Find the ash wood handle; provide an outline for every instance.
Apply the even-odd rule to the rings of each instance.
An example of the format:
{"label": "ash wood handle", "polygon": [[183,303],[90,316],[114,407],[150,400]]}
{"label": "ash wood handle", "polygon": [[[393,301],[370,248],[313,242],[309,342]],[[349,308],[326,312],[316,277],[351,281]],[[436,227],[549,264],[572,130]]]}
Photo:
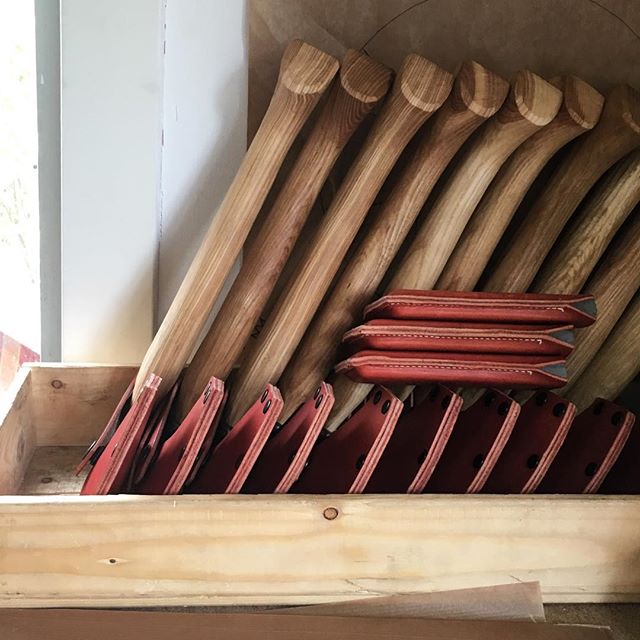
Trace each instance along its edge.
{"label": "ash wood handle", "polygon": [[570,376],[565,390],[569,388],[586,369],[640,287],[640,211],[637,211],[620,230],[607,250],[596,271],[592,274],[587,282],[584,290],[594,295],[598,308],[598,317],[596,322],[589,327],[578,332],[576,336],[576,345],[571,355],[567,360],[567,368]]}
{"label": "ash wood handle", "polygon": [[464,230],[437,283],[435,288],[445,290],[470,290],[474,289],[499,241],[532,183],[549,160],[559,149],[578,136],[592,129],[598,122],[604,102],[603,96],[588,84],[572,75],[549,81],[563,92],[563,101],[559,112],[551,123],[533,135],[516,150],[503,165],[483,197]]}
{"label": "ash wood handle", "polygon": [[136,381],[134,394],[136,398],[149,372],[162,377],[159,398],[171,388],[191,355],[214,303],[285,157],[293,141],[338,70],[338,63],[335,58],[301,41],[294,41],[285,49],[276,86],[270,105],[229,189],[208,230],[196,255],[141,365]]}
{"label": "ash wood handle", "polygon": [[367,115],[388,91],[391,81],[391,71],[364,54],[350,49],[342,62],[339,77],[334,83],[328,98],[283,186],[254,239],[244,253],[242,267],[210,329],[186,371],[177,400],[178,414],[183,418],[197,399],[211,376],[226,379],[245,346],[276,283],[314,203],[336,160],[349,139]]}
{"label": "ash wood handle", "polygon": [[454,155],[473,131],[488,118],[495,114],[505,100],[509,87],[506,81],[474,61],[463,64],[458,73],[451,93],[426,130],[420,133],[419,143],[408,164],[403,170],[389,196],[375,216],[365,236],[327,299],[313,320],[294,356],[287,366],[278,384],[286,403],[280,419],[285,421],[311,393],[330,371],[343,333],[354,324],[361,314],[364,307],[373,297],[384,275],[438,179]]}
{"label": "ash wood handle", "polygon": [[296,347],[329,286],[375,197],[403,149],[419,128],[442,104],[450,92],[453,79],[451,75],[431,62],[412,53],[404,61],[391,92],[366,141],[339,189],[321,225],[314,236],[297,272],[284,289],[257,340],[252,344],[242,361],[239,375],[231,389],[229,400],[229,420],[232,424],[255,399],[267,381],[277,381]]}
{"label": "ash wood handle", "polygon": [[618,163],[588,197],[586,204],[572,220],[544,263],[533,284],[532,290],[540,292],[573,293],[580,291],[617,231],[640,200],[640,150],[636,150]]}
{"label": "ash wood handle", "polygon": [[576,405],[579,411],[586,409],[596,397],[614,400],[635,377],[640,371],[640,293],[636,295],[584,372],[571,384],[565,396]]}
{"label": "ash wood handle", "polygon": [[599,123],[591,132],[580,139],[565,160],[558,166],[549,182],[527,215],[496,269],[491,273],[485,288],[494,291],[525,291],[529,288],[549,251],[580,202],[603,173],[619,160],[640,145],[640,93],[626,85],[617,85],[607,96]]}
{"label": "ash wood handle", "polygon": [[441,273],[468,221],[484,193],[502,165],[518,146],[543,127],[549,124],[558,113],[562,100],[562,92],[530,71],[522,71],[517,74],[508,98],[498,114],[483,127],[465,154],[455,172],[445,185],[442,192],[429,212],[425,221],[417,231],[404,259],[391,280],[390,288],[432,289]]}

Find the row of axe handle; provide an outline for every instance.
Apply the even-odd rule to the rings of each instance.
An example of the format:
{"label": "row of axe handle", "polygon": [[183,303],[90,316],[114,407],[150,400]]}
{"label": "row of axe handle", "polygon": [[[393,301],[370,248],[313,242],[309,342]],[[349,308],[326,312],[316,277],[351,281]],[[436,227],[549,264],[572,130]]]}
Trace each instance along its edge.
{"label": "row of axe handle", "polygon": [[[290,147],[325,92],[327,96],[286,181],[245,252],[243,266],[221,310],[186,371],[175,405],[179,420],[185,417],[212,375],[225,381],[230,376],[227,422],[234,425],[270,382],[281,387],[284,405],[280,421],[287,421],[330,372],[342,334],[357,322],[364,307],[385,281],[388,288],[433,288],[574,293],[584,290],[594,294],[599,304],[599,321],[582,335],[570,363],[572,375],[567,391],[583,408],[599,393],[613,398],[638,370],[637,291],[640,286],[640,216],[632,212],[640,199],[640,95],[626,84],[613,87],[605,98],[582,80],[569,76],[546,81],[529,71],[518,72],[511,83],[475,62],[463,63],[455,76],[415,53],[406,57],[391,86],[392,72],[359,51],[347,51],[341,66],[334,58],[299,40],[286,48],[273,97],[260,127],[184,281],[143,362],[133,391],[136,399],[151,372],[160,378],[158,399],[172,388],[194,350],[222,285],[242,247]],[[305,252],[277,298],[257,339],[250,337],[326,179],[353,132],[381,102],[378,115],[329,208],[309,238]],[[334,379],[335,407],[326,427],[333,431],[362,402],[371,388],[340,378]],[[557,165],[513,235],[507,229],[535,179],[562,147],[579,136]],[[376,197],[408,143],[416,136],[416,144],[381,207],[367,216]],[[438,187],[437,197],[418,224],[413,224],[449,164],[453,169]],[[366,233],[343,262],[366,217]],[[623,357],[615,365],[609,354]]]}

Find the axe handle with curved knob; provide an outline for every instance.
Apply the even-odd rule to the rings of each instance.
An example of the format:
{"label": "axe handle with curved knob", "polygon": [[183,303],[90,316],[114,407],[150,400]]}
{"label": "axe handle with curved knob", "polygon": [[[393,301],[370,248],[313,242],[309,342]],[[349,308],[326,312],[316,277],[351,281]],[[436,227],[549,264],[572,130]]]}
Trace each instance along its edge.
{"label": "axe handle with curved knob", "polygon": [[635,377],[640,371],[640,293],[636,295],[583,373],[569,386],[565,396],[576,405],[579,411],[586,409],[598,396],[613,401]]}
{"label": "axe handle with curved knob", "polygon": [[640,93],[626,85],[617,85],[607,96],[600,121],[592,131],[579,139],[567,157],[559,164],[551,178],[518,229],[516,234],[497,266],[491,273],[485,286],[487,290],[516,292],[525,291],[529,288],[551,248],[579,204],[598,179],[615,163],[640,145]]}
{"label": "axe handle with curved knob", "polygon": [[212,309],[213,305],[263,203],[290,146],[338,70],[338,61],[331,56],[301,41],[294,41],[285,49],[275,90],[263,120],[222,203],[219,208],[185,277],[166,315],[143,360],[135,384],[134,399],[137,395],[150,372],[162,377],[159,399],[172,387],[191,355]]}
{"label": "axe handle with curved knob", "polygon": [[436,284],[435,289],[462,291],[471,290],[475,287],[508,225],[532,183],[553,155],[571,140],[593,128],[598,122],[604,102],[603,96],[585,82],[570,75],[549,81],[563,92],[563,101],[559,112],[552,122],[523,143],[509,158],[502,167],[486,192],[468,223]]}
{"label": "axe handle with curved knob", "polygon": [[567,360],[569,378],[563,392],[571,387],[573,383],[587,368],[640,287],[640,212],[637,211],[621,229],[608,248],[602,260],[585,285],[584,291],[594,295],[598,308],[598,319],[593,325],[577,333],[575,348]]}
{"label": "axe handle with curved knob", "polygon": [[211,376],[225,380],[246,344],[270,296],[313,205],[337,158],[352,135],[368,114],[387,92],[391,81],[391,71],[364,54],[350,49],[343,59],[339,75],[333,85],[327,100],[275,201],[256,235],[244,252],[242,267],[212,325],[184,374],[177,400],[177,413],[182,418],[188,412]]}
{"label": "axe handle with curved knob", "polygon": [[640,150],[636,150],[619,162],[589,196],[584,206],[571,221],[534,280],[531,291],[558,293],[576,293],[582,289],[589,276],[617,231],[640,200]]}
{"label": "axe handle with curved knob", "polygon": [[261,333],[245,354],[229,396],[229,422],[233,423],[253,401],[267,381],[277,381],[298,344],[326,292],[375,197],[403,149],[419,128],[442,104],[450,92],[453,79],[451,75],[434,64],[412,53],[404,61],[390,94],[369,135],[343,182],[301,262],[300,267],[287,284],[271,312]]}
{"label": "axe handle with curved knob", "polygon": [[285,421],[312,392],[330,371],[342,336],[358,319],[364,307],[371,299],[438,179],[454,155],[477,127],[496,112],[504,102],[509,86],[505,80],[475,62],[466,62],[459,70],[451,93],[426,130],[418,134],[420,139],[417,147],[385,202],[376,214],[363,239],[330,294],[315,317],[279,382],[285,404],[280,420]]}
{"label": "axe handle with curved knob", "polygon": [[[433,288],[468,221],[487,188],[508,157],[526,140],[554,119],[561,106],[562,94],[557,88],[529,71],[520,71],[516,76],[507,100],[498,113],[481,128],[477,136],[466,150],[452,176],[448,179],[425,220],[415,232],[410,246],[393,276],[387,289],[429,289]],[[334,429],[357,407],[368,392],[368,385],[357,385],[339,375],[334,382],[335,398],[334,409],[326,428]]]}

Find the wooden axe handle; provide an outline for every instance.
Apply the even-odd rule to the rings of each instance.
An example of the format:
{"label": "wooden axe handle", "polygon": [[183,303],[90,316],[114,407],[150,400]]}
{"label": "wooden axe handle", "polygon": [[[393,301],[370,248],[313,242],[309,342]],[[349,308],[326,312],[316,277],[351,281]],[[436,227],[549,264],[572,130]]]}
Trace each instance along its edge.
{"label": "wooden axe handle", "polygon": [[318,385],[330,371],[342,336],[358,319],[364,307],[373,297],[381,281],[439,177],[454,155],[475,129],[499,109],[505,99],[509,86],[503,79],[475,62],[466,62],[458,73],[451,93],[428,127],[420,133],[419,144],[382,207],[376,214],[366,234],[328,298],[314,318],[301,343],[278,383],[286,403],[280,420],[286,420]]}
{"label": "wooden axe handle", "polygon": [[[423,224],[414,232],[413,241],[391,280],[388,289],[401,288],[429,289],[433,288],[465,226],[485,191],[502,165],[516,148],[532,135],[551,122],[558,113],[562,100],[562,92],[530,71],[522,71],[517,74],[505,103],[495,116],[483,126],[462,157],[453,174],[446,183]],[[337,428],[342,420],[358,406],[368,392],[368,385],[359,385],[337,375],[334,381],[335,401],[333,412],[326,426],[329,430]]]}
{"label": "wooden axe handle", "polygon": [[262,331],[243,359],[238,377],[232,387],[229,400],[231,424],[257,396],[267,381],[277,381],[291,356],[328,288],[375,197],[403,149],[419,128],[442,104],[450,92],[453,79],[451,75],[431,62],[412,53],[404,61],[389,97],[386,102],[359,154],[340,187],[321,225],[316,232],[296,274],[292,278],[276,303]]}
{"label": "wooden axe handle", "polygon": [[211,376],[226,379],[248,340],[270,296],[313,205],[335,162],[349,139],[366,116],[388,91],[391,80],[391,71],[364,54],[350,49],[344,57],[339,75],[317,120],[274,203],[261,226],[260,230],[244,253],[242,267],[213,324],[186,371],[178,397],[178,412],[181,417],[190,409]]}
{"label": "wooden axe handle", "polygon": [[618,85],[608,94],[599,123],[590,133],[582,137],[555,171],[551,179],[527,215],[496,269],[492,271],[485,288],[494,291],[526,291],[532,283],[544,260],[567,222],[583,198],[603,173],[619,160],[640,145],[640,93],[625,85]]}
{"label": "wooden axe handle", "polygon": [[276,86],[270,105],[227,193],[215,216],[189,269],[157,333],[143,360],[137,377],[134,392],[134,399],[148,375],[153,373],[163,378],[158,398],[171,388],[191,355],[216,299],[285,157],[293,141],[337,71],[339,65],[335,58],[301,41],[294,41],[285,49]]}
{"label": "wooden axe handle", "polygon": [[573,218],[549,256],[545,261],[532,286],[532,291],[559,293],[576,293],[582,289],[589,276],[619,228],[640,200],[640,150],[636,150],[619,162],[589,196],[584,207]]}
{"label": "wooden axe handle", "polygon": [[598,396],[613,401],[635,377],[640,371],[640,294],[636,294],[613,329],[585,370],[569,387],[566,397],[576,404],[579,411],[586,409]]}
{"label": "wooden axe handle", "polygon": [[622,228],[608,249],[597,269],[590,277],[584,290],[594,295],[598,308],[598,318],[592,326],[577,332],[575,349],[567,360],[569,379],[565,389],[570,388],[573,383],[586,369],[640,287],[640,216],[637,211]]}
{"label": "wooden axe handle", "polygon": [[563,101],[559,112],[552,122],[523,143],[509,158],[502,167],[486,192],[463,232],[436,285],[436,289],[461,291],[474,289],[500,239],[532,183],[551,157],[567,143],[596,125],[600,116],[604,102],[603,96],[585,82],[572,76],[549,80],[552,84],[563,91]]}
{"label": "wooden axe handle", "polygon": [[473,212],[484,193],[502,165],[518,146],[541,128],[549,124],[557,114],[562,101],[562,93],[540,77],[528,71],[522,71],[517,74],[508,98],[496,116],[486,123],[472,143],[428,214],[424,223],[415,232],[414,238],[401,264],[394,274],[389,289],[429,289],[433,288]]}

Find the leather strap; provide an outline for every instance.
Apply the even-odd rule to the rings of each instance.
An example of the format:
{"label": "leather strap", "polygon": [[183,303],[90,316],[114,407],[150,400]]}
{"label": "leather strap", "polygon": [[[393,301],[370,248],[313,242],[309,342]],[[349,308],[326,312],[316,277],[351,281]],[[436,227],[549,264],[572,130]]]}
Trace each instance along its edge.
{"label": "leather strap", "polygon": [[344,493],[361,493],[365,488],[393,432],[404,404],[389,391],[382,387],[375,387],[360,408],[336,431],[320,442],[312,452],[309,464],[293,488],[293,492],[315,494]]}
{"label": "leather strap", "polygon": [[597,491],[619,456],[630,434],[635,418],[631,412],[607,400],[597,399],[591,406],[576,417],[564,443],[537,489],[537,493],[557,493],[572,494],[593,493]]}
{"label": "leather strap", "polygon": [[441,384],[424,389],[419,389],[413,392],[423,396],[416,406],[406,408],[401,416],[390,440],[366,487],[366,493],[421,493],[432,474],[442,454],[462,407],[462,398]]}
{"label": "leather strap", "polygon": [[229,431],[214,449],[209,458],[203,465],[193,482],[186,489],[186,493],[239,493],[275,425],[283,404],[281,395],[277,388],[268,384],[263,393],[247,412]]}
{"label": "leather strap", "polygon": [[483,489],[484,493],[506,494],[531,493],[535,491],[548,470],[565,439],[576,413],[576,406],[552,392],[539,391],[523,405],[510,437]]}
{"label": "leather strap", "polygon": [[496,390],[487,390],[478,401],[460,415],[438,464],[424,491],[431,493],[476,493],[482,490],[510,436],[520,411],[520,405],[510,397]]}
{"label": "leather strap", "polygon": [[333,390],[328,383],[322,382],[312,397],[307,400],[286,422],[274,431],[264,448],[243,488],[243,493],[287,493],[299,476],[307,463],[309,455],[319,436],[334,403]]}

